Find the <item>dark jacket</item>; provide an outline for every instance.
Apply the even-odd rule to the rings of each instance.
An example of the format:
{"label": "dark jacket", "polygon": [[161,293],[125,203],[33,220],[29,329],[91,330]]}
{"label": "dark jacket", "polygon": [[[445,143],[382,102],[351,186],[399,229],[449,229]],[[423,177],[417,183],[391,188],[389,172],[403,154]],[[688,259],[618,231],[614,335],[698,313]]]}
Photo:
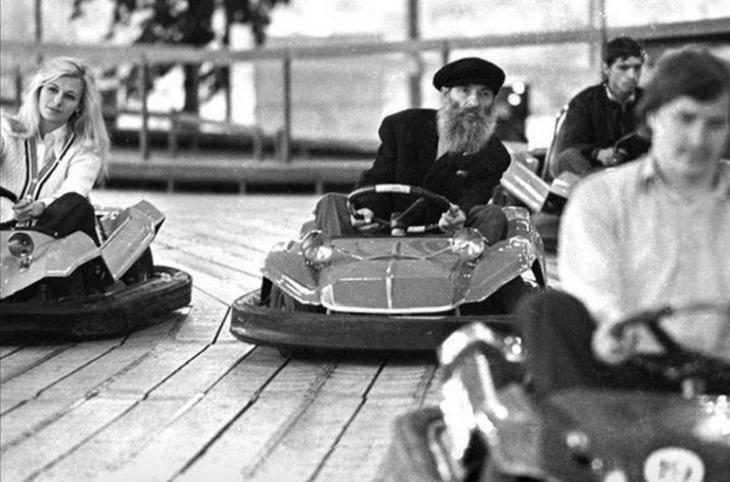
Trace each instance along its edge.
{"label": "dark jacket", "polygon": [[[621,138],[636,131],[637,127],[634,112],[636,104],[643,93],[643,89],[637,88],[634,100],[629,102],[624,106],[608,97],[605,84],[599,84],[587,88],[579,93],[570,101],[564,124],[561,129],[559,144],[560,151],[570,148],[577,148],[596,167],[601,167],[600,163],[595,157],[597,150],[613,146]],[[627,152],[626,160],[634,159],[645,153],[649,147],[649,142],[636,135],[623,141],[619,147]]]}
{"label": "dark jacket", "polygon": [[[510,162],[510,156],[504,145],[494,135],[482,150],[472,155],[446,154],[436,160],[438,141],[436,111],[432,109],[408,109],[384,118],[379,129],[381,143],[373,166],[361,174],[357,187],[383,183],[398,183],[420,186],[447,197],[452,202],[458,205],[467,213],[473,206],[487,203]],[[402,199],[402,196],[385,195],[363,199],[363,204],[373,210],[378,217],[388,219],[391,212],[403,211],[414,199]]]}

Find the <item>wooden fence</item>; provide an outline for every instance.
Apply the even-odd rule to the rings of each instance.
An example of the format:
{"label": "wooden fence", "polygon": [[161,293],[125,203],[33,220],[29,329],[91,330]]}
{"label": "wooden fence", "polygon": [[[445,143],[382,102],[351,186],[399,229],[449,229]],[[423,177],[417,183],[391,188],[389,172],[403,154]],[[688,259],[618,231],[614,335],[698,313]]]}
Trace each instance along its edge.
{"label": "wooden fence", "polygon": [[[291,162],[292,116],[292,63],[302,60],[393,54],[418,55],[425,52],[439,52],[443,62],[448,62],[452,51],[491,48],[586,43],[598,51],[605,39],[619,34],[632,36],[647,46],[658,44],[665,46],[695,42],[730,43],[730,17],[716,19],[615,28],[589,27],[570,30],[516,33],[473,37],[381,42],[351,43],[312,47],[271,47],[242,50],[208,50],[171,46],[145,46],[140,44],[129,46],[77,45],[4,41],[2,47],[2,67],[14,71],[17,85],[22,85],[22,77],[32,71],[38,58],[60,55],[80,56],[101,67],[116,65],[121,58],[141,66],[140,86],[142,102],[140,111],[141,125],[139,134],[141,158],[149,158],[149,119],[151,115],[147,102],[147,89],[150,67],[157,64],[190,64],[209,63],[228,66],[240,62],[279,61],[282,66],[283,123],[278,138],[277,152],[283,162]],[[600,70],[600,56],[594,55],[595,70]],[[258,132],[253,125],[250,130]]]}

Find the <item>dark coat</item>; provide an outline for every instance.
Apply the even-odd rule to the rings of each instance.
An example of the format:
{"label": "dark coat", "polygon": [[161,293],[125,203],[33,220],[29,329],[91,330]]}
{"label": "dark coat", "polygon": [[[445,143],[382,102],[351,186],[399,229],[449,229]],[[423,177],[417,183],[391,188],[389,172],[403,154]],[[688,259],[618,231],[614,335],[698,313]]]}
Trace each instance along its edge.
{"label": "dark coat", "polygon": [[[597,150],[613,146],[621,138],[637,130],[637,126],[634,113],[636,104],[643,93],[642,89],[637,88],[634,101],[628,103],[624,106],[608,97],[604,83],[586,88],[578,94],[570,101],[564,123],[561,129],[559,144],[560,151],[570,148],[578,149],[584,157],[590,161],[596,168],[602,166],[595,157]],[[628,152],[627,160],[631,160],[645,153],[649,147],[649,142],[636,136],[622,143],[621,147]]]}
{"label": "dark coat", "polygon": [[[432,109],[408,109],[384,118],[379,129],[381,143],[373,166],[361,174],[357,187],[382,183],[398,183],[420,186],[442,195],[461,207],[467,214],[473,206],[487,203],[510,162],[510,156],[503,143],[493,136],[482,150],[472,155],[446,154],[436,160],[438,141],[436,111]],[[363,204],[373,210],[378,217],[388,219],[391,212],[404,210],[414,199],[404,199],[400,196],[385,196],[364,198]]]}

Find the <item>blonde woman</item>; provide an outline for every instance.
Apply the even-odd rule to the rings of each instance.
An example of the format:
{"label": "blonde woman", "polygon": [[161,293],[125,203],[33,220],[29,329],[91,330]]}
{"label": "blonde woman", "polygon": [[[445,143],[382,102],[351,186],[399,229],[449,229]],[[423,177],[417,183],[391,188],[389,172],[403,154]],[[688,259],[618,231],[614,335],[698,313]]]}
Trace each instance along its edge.
{"label": "blonde woman", "polygon": [[0,192],[3,204],[0,214],[0,226],[7,227],[15,225],[29,226],[57,237],[62,237],[80,229],[96,240],[93,209],[88,200],[88,194],[105,168],[105,162],[109,149],[109,137],[102,118],[100,95],[90,68],[79,60],[67,57],[57,57],[44,63],[31,81],[26,96],[16,116],[2,116],[0,143]]}

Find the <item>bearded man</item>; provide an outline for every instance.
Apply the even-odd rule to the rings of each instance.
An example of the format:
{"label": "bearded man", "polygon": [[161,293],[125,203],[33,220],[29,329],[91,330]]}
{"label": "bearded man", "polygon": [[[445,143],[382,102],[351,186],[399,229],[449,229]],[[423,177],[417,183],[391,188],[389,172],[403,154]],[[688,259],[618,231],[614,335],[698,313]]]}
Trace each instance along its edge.
{"label": "bearded man", "polygon": [[[385,117],[379,129],[380,144],[374,164],[362,173],[356,187],[387,183],[395,183],[420,186],[446,197],[454,204],[445,213],[432,213],[426,204],[412,211],[408,220],[416,224],[421,220],[439,218],[439,227],[445,232],[452,232],[464,226],[475,227],[491,244],[506,237],[507,221],[500,207],[489,203],[493,191],[510,162],[510,156],[504,145],[493,135],[496,122],[492,111],[495,98],[505,79],[504,71],[495,64],[479,58],[470,57],[451,62],[437,71],[433,78],[433,86],[441,92],[441,106],[439,110],[419,108],[408,109]],[[306,224],[303,230],[318,228],[334,236],[369,231],[375,227],[374,218],[388,219],[392,213],[402,212],[414,201],[400,196],[371,196],[362,198],[357,216],[348,216],[344,196],[328,195],[317,204],[314,221]]]}

